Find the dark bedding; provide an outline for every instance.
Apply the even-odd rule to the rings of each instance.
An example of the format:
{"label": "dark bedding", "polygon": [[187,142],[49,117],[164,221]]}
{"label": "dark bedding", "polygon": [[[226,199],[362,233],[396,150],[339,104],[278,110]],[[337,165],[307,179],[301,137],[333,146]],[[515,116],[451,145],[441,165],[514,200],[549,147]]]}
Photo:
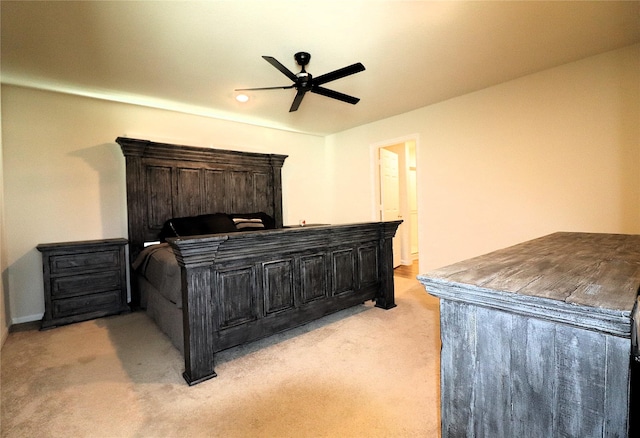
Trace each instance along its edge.
{"label": "dark bedding", "polygon": [[276,227],[274,218],[263,212],[257,212],[255,213],[231,214],[221,213],[205,214],[196,216],[172,218],[165,222],[159,235],[159,240],[164,243],[168,237],[183,237],[201,235],[216,234],[247,231],[252,231],[264,229],[273,229]]}
{"label": "dark bedding", "polygon": [[[181,271],[174,254],[168,243],[162,243],[147,247],[142,251],[134,262],[132,266],[135,272],[145,278],[159,293],[178,307],[182,309],[181,275]],[[146,299],[141,304],[143,308],[146,308]]]}
{"label": "dark bedding", "polygon": [[[181,237],[262,230],[275,228],[275,219],[263,212],[256,213],[234,214],[217,213],[186,217],[172,218],[166,221],[158,237],[161,243],[149,246],[142,250],[132,265],[134,271],[145,278],[160,294],[179,308],[182,308],[181,271],[174,254],[168,243],[165,243],[166,239],[172,237]],[[146,309],[146,303],[143,297],[141,306]]]}

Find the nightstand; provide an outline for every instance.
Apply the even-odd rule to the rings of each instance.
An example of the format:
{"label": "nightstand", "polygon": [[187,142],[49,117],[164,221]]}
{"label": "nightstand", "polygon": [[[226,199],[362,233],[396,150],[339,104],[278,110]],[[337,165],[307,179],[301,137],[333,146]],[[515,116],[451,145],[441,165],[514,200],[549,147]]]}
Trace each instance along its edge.
{"label": "nightstand", "polygon": [[43,329],[129,311],[127,303],[127,278],[126,247],[128,242],[125,238],[41,244],[36,247],[42,254],[44,287],[45,309],[41,327]]}

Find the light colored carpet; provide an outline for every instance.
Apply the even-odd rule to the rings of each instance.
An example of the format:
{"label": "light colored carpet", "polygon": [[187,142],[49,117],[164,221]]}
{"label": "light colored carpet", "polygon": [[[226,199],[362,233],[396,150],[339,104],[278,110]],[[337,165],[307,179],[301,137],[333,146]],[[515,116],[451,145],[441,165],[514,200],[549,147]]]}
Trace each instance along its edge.
{"label": "light colored carpet", "polygon": [[3,437],[416,437],[439,437],[439,358],[440,346],[438,301],[426,293],[416,280],[395,277],[397,308],[386,311],[367,304],[343,311],[299,328],[217,354],[216,359],[218,377],[192,387],[187,386],[181,375],[184,366],[182,357],[145,314],[140,312],[69,325],[42,332],[36,330],[11,333],[1,352],[1,433]]}

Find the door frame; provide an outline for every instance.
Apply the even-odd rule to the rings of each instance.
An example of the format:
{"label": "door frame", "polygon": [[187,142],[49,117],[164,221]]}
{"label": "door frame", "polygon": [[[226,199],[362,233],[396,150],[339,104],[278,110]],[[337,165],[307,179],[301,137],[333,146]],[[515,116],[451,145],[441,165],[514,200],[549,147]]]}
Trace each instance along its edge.
{"label": "door frame", "polygon": [[[419,200],[420,198],[419,194],[420,188],[417,182],[419,179],[419,135],[415,133],[370,144],[370,157],[372,194],[371,205],[371,216],[374,221],[380,221],[380,186],[381,182],[380,175],[380,170],[379,149],[412,141],[415,143],[416,163],[416,191]],[[411,230],[410,223],[410,212],[408,211],[406,199],[408,193],[401,191],[401,213],[403,222],[398,229],[397,235],[401,244],[401,264],[406,265],[411,265],[413,261],[411,256],[410,239],[410,234]],[[420,209],[418,204],[418,216],[416,220],[419,222]]]}

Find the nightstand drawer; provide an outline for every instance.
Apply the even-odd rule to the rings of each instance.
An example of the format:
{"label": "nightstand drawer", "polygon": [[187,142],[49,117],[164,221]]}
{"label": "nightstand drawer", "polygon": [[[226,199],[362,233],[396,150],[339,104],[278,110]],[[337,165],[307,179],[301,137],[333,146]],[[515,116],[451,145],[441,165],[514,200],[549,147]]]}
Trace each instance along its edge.
{"label": "nightstand drawer", "polygon": [[56,275],[74,272],[83,271],[94,269],[101,269],[118,268],[120,264],[120,254],[118,250],[111,250],[89,253],[81,253],[52,256],[50,257],[51,271],[51,275]]}
{"label": "nightstand drawer", "polygon": [[120,271],[107,271],[103,272],[97,272],[89,274],[80,274],[69,276],[57,277],[51,278],[51,293],[53,299],[91,294],[117,289],[121,289],[121,275]]}
{"label": "nightstand drawer", "polygon": [[56,318],[74,315],[80,315],[84,313],[89,313],[102,310],[105,311],[112,309],[116,311],[120,310],[121,305],[120,290],[116,290],[103,293],[56,300],[52,301],[53,307],[52,312],[52,316]]}

